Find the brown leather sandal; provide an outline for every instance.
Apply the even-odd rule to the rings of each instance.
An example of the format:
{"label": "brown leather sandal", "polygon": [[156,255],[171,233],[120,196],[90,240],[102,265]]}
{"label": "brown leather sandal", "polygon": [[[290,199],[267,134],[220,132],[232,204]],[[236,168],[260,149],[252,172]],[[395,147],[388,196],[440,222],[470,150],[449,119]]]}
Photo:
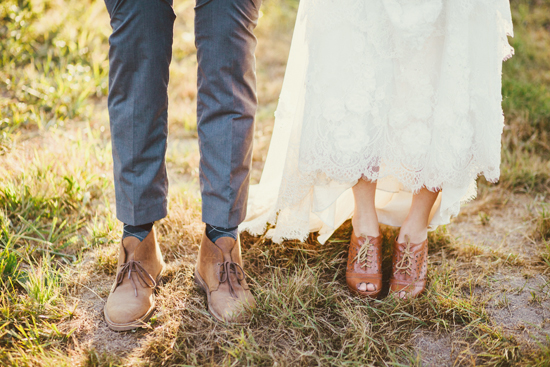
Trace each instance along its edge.
{"label": "brown leather sandal", "polygon": [[[366,236],[356,237],[352,230],[352,233],[348,255],[346,274],[346,282],[351,292],[360,296],[374,298],[378,296],[382,287],[382,268],[381,264],[382,250],[382,239],[381,234],[377,237]],[[362,291],[357,288],[362,283],[374,285],[375,291]]]}
{"label": "brown leather sandal", "polygon": [[411,298],[416,297],[422,293],[426,287],[428,252],[428,239],[418,244],[411,244],[409,235],[405,235],[405,243],[399,243],[396,238],[393,250],[392,273],[393,274],[390,280],[390,292],[395,294],[399,298]]}

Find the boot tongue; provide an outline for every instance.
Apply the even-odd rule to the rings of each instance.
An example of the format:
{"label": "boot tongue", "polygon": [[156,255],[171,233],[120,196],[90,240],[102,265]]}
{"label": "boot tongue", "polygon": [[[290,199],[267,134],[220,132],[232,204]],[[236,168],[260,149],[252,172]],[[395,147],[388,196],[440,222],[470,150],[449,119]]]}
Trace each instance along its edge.
{"label": "boot tongue", "polygon": [[134,256],[136,248],[138,247],[141,241],[138,238],[134,237],[126,237],[123,241],[123,247],[125,248],[126,252],[126,258],[125,262],[127,262],[131,260],[134,260]]}
{"label": "boot tongue", "polygon": [[231,256],[231,251],[233,248],[236,242],[233,238],[229,237],[222,237],[216,241],[215,245],[221,249],[224,257],[224,261],[232,261]]}

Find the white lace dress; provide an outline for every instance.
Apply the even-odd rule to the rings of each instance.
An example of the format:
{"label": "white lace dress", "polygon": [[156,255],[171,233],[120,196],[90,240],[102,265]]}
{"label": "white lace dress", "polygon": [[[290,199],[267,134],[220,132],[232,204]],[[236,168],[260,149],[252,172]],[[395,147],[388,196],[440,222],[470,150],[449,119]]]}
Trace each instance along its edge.
{"label": "white lace dress", "polygon": [[376,205],[380,223],[399,226],[407,215],[413,194],[423,187],[442,190],[432,211],[430,228],[445,224],[459,212],[461,202],[473,198],[476,192],[475,180],[480,174],[490,181],[498,181],[503,117],[501,106],[501,79],[502,61],[514,53],[506,38],[513,33],[509,0],[301,0],[269,152],[260,183],[251,187],[247,218],[240,228],[254,234],[263,234],[269,225],[268,237],[277,242],[287,239],[303,240],[313,231],[319,231],[321,244],[353,213],[354,205],[351,187],[362,177],[377,181]]}

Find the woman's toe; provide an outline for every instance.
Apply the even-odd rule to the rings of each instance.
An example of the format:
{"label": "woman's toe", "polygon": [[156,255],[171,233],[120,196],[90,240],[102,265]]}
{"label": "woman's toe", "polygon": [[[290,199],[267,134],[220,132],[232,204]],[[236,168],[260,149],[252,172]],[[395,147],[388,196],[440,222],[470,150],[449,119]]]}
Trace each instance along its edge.
{"label": "woman's toe", "polygon": [[369,292],[375,291],[376,290],[376,286],[371,283],[366,283],[362,282],[357,285],[357,289],[362,292],[368,291]]}

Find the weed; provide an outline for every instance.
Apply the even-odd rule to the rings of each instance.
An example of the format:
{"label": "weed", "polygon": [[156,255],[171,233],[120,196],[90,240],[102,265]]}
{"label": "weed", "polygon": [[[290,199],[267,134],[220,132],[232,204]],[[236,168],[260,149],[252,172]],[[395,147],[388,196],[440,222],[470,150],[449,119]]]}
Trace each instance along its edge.
{"label": "weed", "polygon": [[508,298],[506,293],[504,293],[497,301],[495,305],[499,308],[508,308],[510,304],[510,302]]}
{"label": "weed", "polygon": [[56,270],[52,268],[51,258],[47,257],[44,257],[37,266],[33,266],[25,272],[23,278],[20,282],[23,287],[29,296],[36,304],[41,309],[48,306],[55,306],[59,293],[59,277]]}
{"label": "weed", "polygon": [[480,223],[484,226],[488,225],[490,221],[490,216],[486,213],[482,211],[478,213],[480,214],[479,215]]}
{"label": "weed", "polygon": [[12,251],[6,246],[0,253],[0,276],[3,281],[18,281],[20,276],[20,260],[16,253]]}
{"label": "weed", "polygon": [[90,349],[85,352],[85,357],[83,365],[85,367],[109,367],[122,366],[120,359],[115,356],[104,353],[106,352],[101,353],[94,349]]}
{"label": "weed", "polygon": [[549,367],[550,365],[550,335],[546,335],[545,340],[541,342],[536,343],[538,344],[540,348],[533,362],[533,364],[529,364],[530,367]]}
{"label": "weed", "polygon": [[[4,0],[0,5],[0,17],[3,21],[0,30],[0,66],[7,75],[0,82],[0,117],[0,132],[11,132],[20,127],[28,127],[41,128],[53,126],[63,126],[66,120],[89,114],[85,101],[89,96],[105,96],[107,91],[106,34],[85,30],[91,18],[91,8],[84,3],[72,9],[73,13],[65,13],[52,2],[40,2],[28,0]],[[75,22],[74,32],[64,27],[64,23],[69,16],[89,20],[83,23]],[[49,20],[47,33],[40,31]],[[95,56],[98,50],[103,57]]]}
{"label": "weed", "polygon": [[104,273],[110,275],[114,275],[116,274],[118,259],[118,253],[121,245],[113,245],[102,249],[98,252],[96,262],[96,270]]}
{"label": "weed", "polygon": [[535,238],[539,240],[543,239],[546,243],[546,240],[550,239],[550,214],[544,206],[538,215],[536,221],[536,225],[534,235]]}
{"label": "weed", "polygon": [[544,249],[541,253],[541,257],[544,263],[549,267],[550,267],[550,242],[544,241],[545,248]]}
{"label": "weed", "polygon": [[[547,268],[524,258],[518,251],[503,249],[478,240],[464,241],[454,223],[429,233],[429,275],[427,292],[418,299],[399,302],[387,296],[393,243],[398,229],[382,226],[384,283],[380,300],[353,298],[346,289],[345,268],[351,224],[347,222],[322,246],[312,234],[306,243],[291,241],[276,245],[263,237],[242,236],[243,259],[258,306],[249,324],[236,326],[216,323],[207,313],[204,296],[193,284],[193,269],[202,230],[198,184],[199,154],[196,145],[196,57],[193,39],[193,0],[177,0],[173,61],[171,67],[169,120],[172,148],[166,155],[172,186],[169,216],[155,225],[168,268],[157,296],[158,308],[148,330],[131,333],[112,333],[105,328],[100,312],[116,269],[120,224],[115,217],[106,97],[108,80],[108,15],[101,0],[2,0],[0,4],[0,365],[112,366],[129,365],[325,365],[337,366],[408,365],[428,364],[413,335],[430,335],[434,349],[451,365],[548,365],[550,339],[544,340],[536,350],[499,325],[490,314],[491,305],[512,307],[511,295],[527,286],[502,293],[492,280],[510,272],[541,273],[546,282]],[[549,0],[520,0],[512,2],[516,37],[511,40],[517,55],[503,65],[503,105],[507,122],[503,137],[501,182],[496,186],[479,182],[480,197],[459,220],[464,227],[470,214],[474,222],[469,230],[502,233],[498,211],[514,200],[514,191],[537,196],[544,202],[550,185],[550,93],[550,33]],[[284,73],[298,0],[265,0],[256,33],[258,37],[258,108],[252,177],[258,179],[273,127],[273,118]],[[533,237],[545,246],[539,253],[543,263],[550,266],[550,254],[548,212],[538,212]],[[547,300],[538,292],[531,296],[532,301],[545,308]],[[439,348],[438,337],[451,339],[450,345]]]}

